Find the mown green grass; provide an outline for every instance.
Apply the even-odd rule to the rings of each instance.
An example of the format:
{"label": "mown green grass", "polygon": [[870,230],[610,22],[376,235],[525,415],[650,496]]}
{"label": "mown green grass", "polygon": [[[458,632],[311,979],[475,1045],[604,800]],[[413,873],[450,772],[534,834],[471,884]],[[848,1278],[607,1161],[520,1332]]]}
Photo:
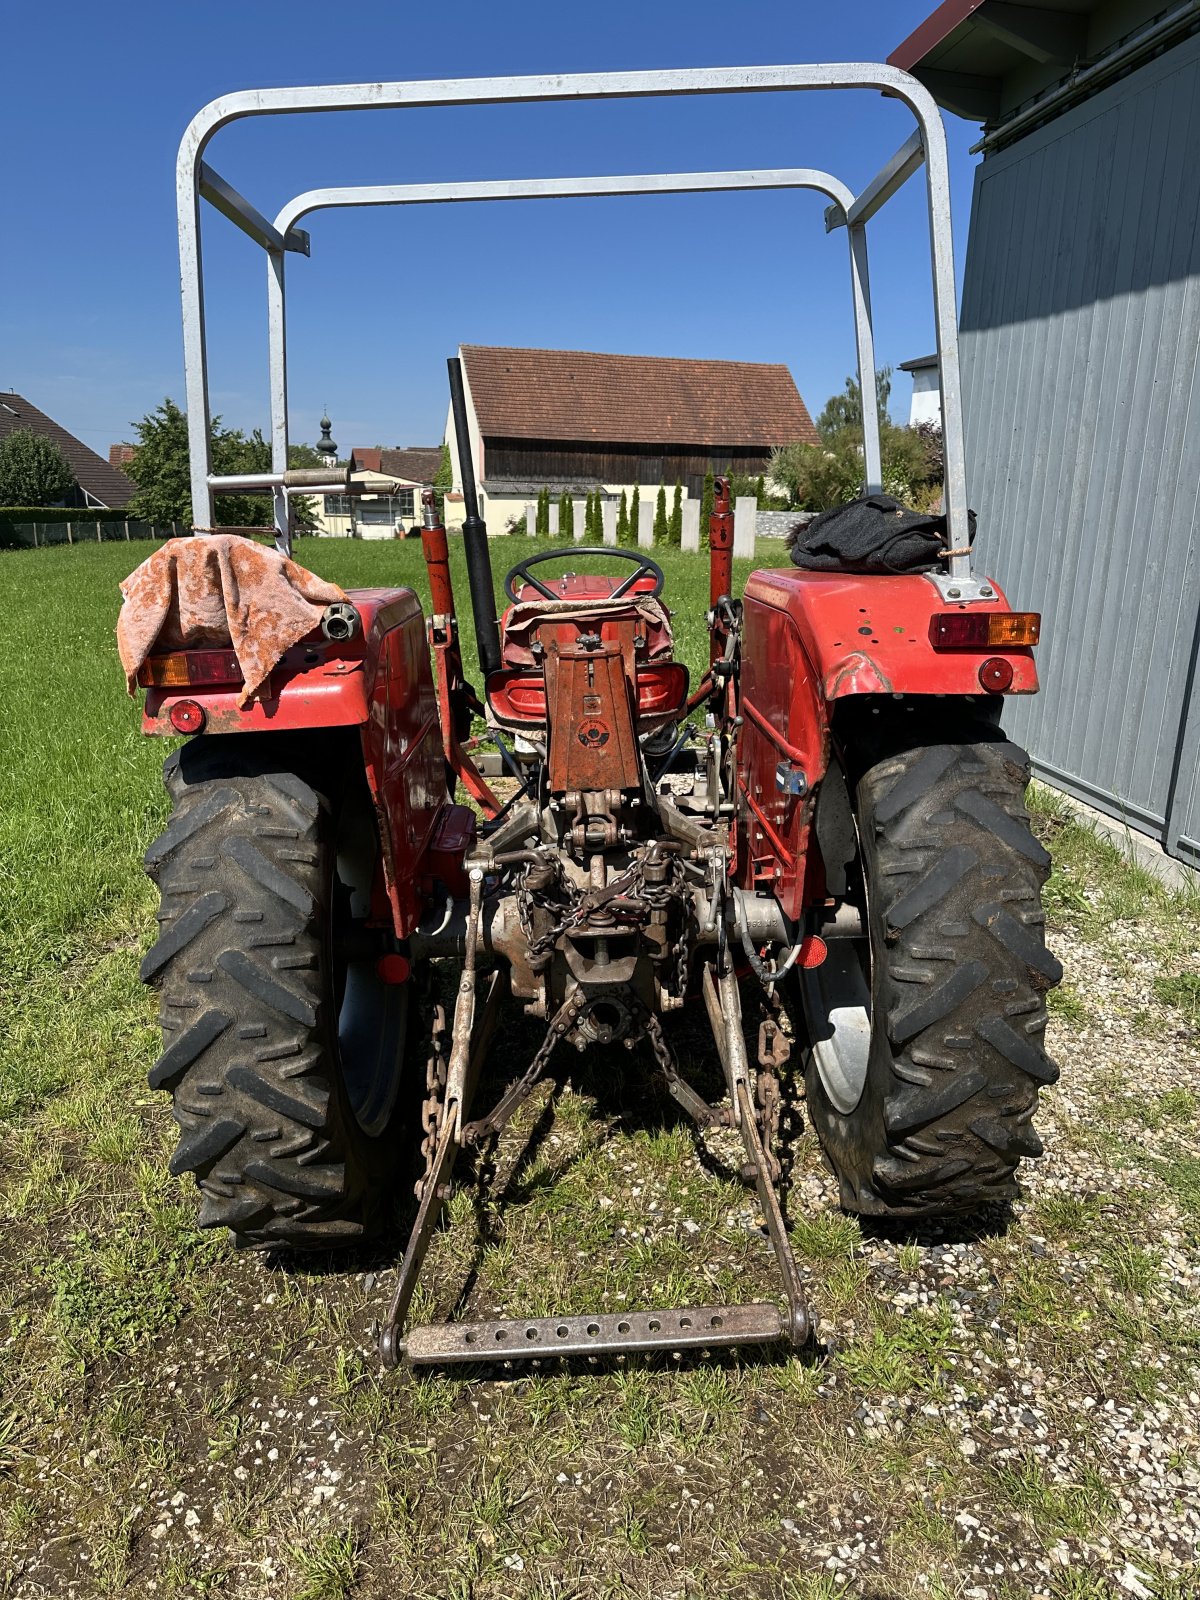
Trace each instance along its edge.
{"label": "mown green grass", "polygon": [[[951,1597],[964,1587],[952,1513],[960,1505],[984,1520],[1004,1553],[1088,1538],[1110,1518],[1109,1492],[1084,1465],[1064,1488],[1024,1455],[1001,1473],[959,1454],[958,1435],[920,1409],[962,1388],[981,1401],[1004,1376],[1003,1334],[1034,1355],[1086,1462],[1090,1425],[1069,1402],[1084,1382],[1135,1403],[1194,1388],[1194,1335],[1186,1310],[1168,1297],[1150,1207],[1200,1219],[1195,1091],[1096,1077],[1095,1118],[1106,1140],[1088,1193],[1041,1188],[1007,1234],[972,1244],[990,1279],[975,1324],[958,1320],[923,1236],[884,1247],[828,1201],[793,1204],[794,1242],[836,1343],[829,1356],[536,1373],[520,1381],[381,1373],[370,1333],[391,1280],[369,1284],[393,1255],[271,1268],[194,1229],[194,1189],[166,1172],[175,1132],[165,1100],[144,1085],[157,1045],[153,998],[136,980],[156,909],[139,857],[166,817],[161,741],[144,739],[115,658],[118,580],[150,547],[108,545],[0,555],[0,587],[10,631],[0,670],[0,1592],[22,1593],[24,1555],[44,1548],[43,1591],[118,1594],[345,1597],[408,1593],[484,1597],[697,1594],[823,1598],[845,1591],[810,1555],[830,1513],[854,1500],[889,1564],[862,1592]],[[690,1136],[621,1056],[620,1062],[583,1058],[550,1110],[547,1139],[526,1150],[545,1103],[535,1097],[507,1134],[480,1253],[472,1205],[460,1200],[434,1246],[419,1314],[445,1314],[474,1271],[473,1312],[582,1310],[696,1298],[775,1298],[779,1286],[745,1186],[697,1163]],[[1044,794],[1034,800],[1056,857],[1051,926],[1113,948],[1131,937],[1162,959],[1146,1005],[1169,1034],[1195,1026],[1186,978],[1198,935],[1193,903],[1166,896]],[[418,543],[301,542],[298,559],[347,587],[424,582]],[[703,558],[664,553],[679,652],[696,676],[706,659],[707,564]],[[197,1553],[179,1527],[155,1543],[153,1509],[178,1491],[200,1510],[213,1555]],[[1096,1019],[1088,972],[1081,964],[1053,1020],[1061,1048]],[[339,1432],[344,1496],[314,1507],[306,1473]],[[278,1404],[278,1462],[255,1468],[254,1427]],[[864,1434],[859,1406],[899,1404],[892,1434]],[[798,1152],[798,1180],[813,1194],[821,1167],[810,1137]],[[1054,1172],[1056,1140],[1085,1139],[1087,1127],[1050,1123],[1046,1170]],[[902,1312],[888,1295],[913,1278],[934,1293]],[[535,547],[514,541],[491,547],[496,568]],[[1085,1054],[1064,1062],[1065,1083],[1092,1070]],[[463,612],[463,652],[475,672],[473,629]],[[510,1054],[528,1046],[529,1025],[505,1037]],[[465,569],[454,545],[456,591],[465,606]],[[1157,1142],[1149,1164],[1136,1140],[1150,1129]],[[1147,1186],[1123,1185],[1135,1165]]]}

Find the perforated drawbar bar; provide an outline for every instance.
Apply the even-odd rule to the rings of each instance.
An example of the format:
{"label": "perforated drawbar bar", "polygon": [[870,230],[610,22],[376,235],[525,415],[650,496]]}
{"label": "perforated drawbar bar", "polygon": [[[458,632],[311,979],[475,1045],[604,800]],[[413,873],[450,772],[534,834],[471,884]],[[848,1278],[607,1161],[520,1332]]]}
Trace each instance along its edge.
{"label": "perforated drawbar bar", "polygon": [[752,1304],[740,1306],[690,1307],[609,1315],[551,1317],[540,1319],[508,1319],[489,1322],[430,1324],[412,1329],[405,1340],[404,1355],[411,1365],[542,1359],[580,1355],[722,1347],[776,1342],[784,1337],[781,1315],[773,1304]]}

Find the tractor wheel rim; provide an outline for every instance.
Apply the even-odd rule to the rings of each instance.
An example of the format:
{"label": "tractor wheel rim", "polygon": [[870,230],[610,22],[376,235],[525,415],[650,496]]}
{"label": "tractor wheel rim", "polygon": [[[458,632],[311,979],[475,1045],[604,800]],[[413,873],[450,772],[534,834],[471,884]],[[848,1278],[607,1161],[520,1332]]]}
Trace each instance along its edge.
{"label": "tractor wheel rim", "polygon": [[[363,1134],[374,1139],[388,1126],[398,1096],[408,1024],[409,985],[383,982],[378,972],[376,953],[354,954],[345,959],[337,1001],[337,1042],[343,1083],[352,1113]],[[369,910],[377,844],[373,819],[359,808],[345,808],[339,820],[333,890],[332,935],[334,956],[350,942]]]}
{"label": "tractor wheel rim", "polygon": [[809,1029],[811,1051],[824,1091],[837,1111],[846,1115],[854,1111],[862,1097],[868,1073],[871,1043],[871,1014],[868,955],[862,947],[868,942],[862,939],[829,939],[827,957],[819,967],[802,972],[802,988]]}

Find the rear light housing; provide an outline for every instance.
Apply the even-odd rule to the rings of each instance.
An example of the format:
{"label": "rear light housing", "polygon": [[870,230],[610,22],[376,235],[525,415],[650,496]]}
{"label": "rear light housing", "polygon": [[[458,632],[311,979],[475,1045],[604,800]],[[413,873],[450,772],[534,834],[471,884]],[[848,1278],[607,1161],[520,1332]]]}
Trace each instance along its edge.
{"label": "rear light housing", "polygon": [[933,613],[930,620],[930,642],[934,649],[970,649],[1023,648],[1037,645],[1040,634],[1040,614],[999,611],[957,610]]}
{"label": "rear light housing", "polygon": [[149,656],[138,671],[137,680],[141,686],[151,688],[182,688],[242,683],[244,678],[233,649],[215,649],[177,652],[161,656]]}

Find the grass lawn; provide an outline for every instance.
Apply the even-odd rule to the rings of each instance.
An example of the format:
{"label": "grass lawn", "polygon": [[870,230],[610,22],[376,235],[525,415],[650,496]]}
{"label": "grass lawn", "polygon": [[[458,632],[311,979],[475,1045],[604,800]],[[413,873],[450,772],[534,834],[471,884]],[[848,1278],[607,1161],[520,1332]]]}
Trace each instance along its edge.
{"label": "grass lawn", "polygon": [[[175,1131],[166,1100],[145,1087],[157,1046],[153,999],[135,976],[156,909],[139,857],[167,815],[158,773],[166,746],[142,737],[115,658],[117,582],[150,548],[115,544],[0,554],[7,645],[0,667],[0,1594],[264,1597],[699,1597],[888,1600],[1092,1600],[1129,1593],[1179,1600],[1200,1593],[1197,1367],[1200,1278],[1200,908],[1163,891],[1038,792],[1037,825],[1056,855],[1047,908],[1068,981],[1052,998],[1051,1044],[1064,1069],[1039,1122],[1048,1148],[1013,1213],[974,1231],[887,1238],[841,1215],[811,1134],[799,1141],[789,1212],[826,1345],[819,1357],[640,1362],[518,1376],[382,1374],[372,1332],[390,1293],[398,1249],[287,1266],[241,1254],[194,1228],[194,1188],[166,1171]],[[421,1314],[445,1313],[461,1293],[471,1313],[604,1309],[777,1292],[753,1197],[715,1161],[699,1164],[690,1133],[622,1051],[621,1064],[581,1057],[562,1089],[536,1096],[506,1137],[483,1226],[464,1197],[434,1247]],[[298,559],[347,586],[423,581],[418,543],[301,542]],[[706,653],[707,562],[668,551],[663,560],[681,653],[696,674]],[[490,1069],[501,1082],[537,1042],[525,1026],[511,1030]],[[700,1061],[707,1047],[685,1019],[677,1046]],[[497,565],[534,547],[514,540],[492,548]]]}

